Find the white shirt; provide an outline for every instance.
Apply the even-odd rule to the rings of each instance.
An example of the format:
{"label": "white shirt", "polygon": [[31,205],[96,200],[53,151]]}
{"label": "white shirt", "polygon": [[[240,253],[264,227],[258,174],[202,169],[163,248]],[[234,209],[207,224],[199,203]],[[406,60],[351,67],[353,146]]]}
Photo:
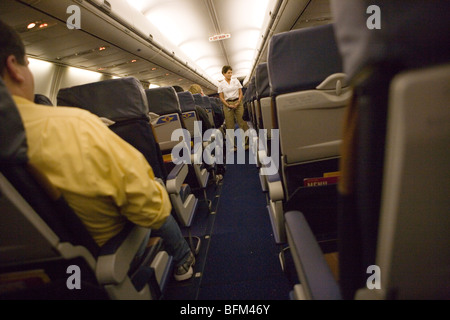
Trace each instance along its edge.
{"label": "white shirt", "polygon": [[230,84],[225,80],[219,83],[218,90],[219,94],[223,92],[225,101],[226,100],[231,100],[238,99],[239,97],[239,89],[243,87],[242,86],[238,79],[234,78],[230,79]]}

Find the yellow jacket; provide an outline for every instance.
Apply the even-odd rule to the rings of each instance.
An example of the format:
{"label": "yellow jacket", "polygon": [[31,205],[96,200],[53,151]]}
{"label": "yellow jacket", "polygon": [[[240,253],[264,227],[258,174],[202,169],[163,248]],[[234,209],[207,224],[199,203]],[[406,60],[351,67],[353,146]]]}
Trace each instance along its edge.
{"label": "yellow jacket", "polygon": [[98,117],[85,110],[68,107],[53,107],[38,105],[21,97],[13,96],[22,118],[28,142],[28,154],[31,164],[38,168],[63,195],[66,200],[83,222],[97,243],[101,246],[112,237],[121,231],[127,220],[144,227],[158,229],[170,213],[171,207],[168,195],[164,187],[154,180],[154,172],[142,154],[106,127]]}

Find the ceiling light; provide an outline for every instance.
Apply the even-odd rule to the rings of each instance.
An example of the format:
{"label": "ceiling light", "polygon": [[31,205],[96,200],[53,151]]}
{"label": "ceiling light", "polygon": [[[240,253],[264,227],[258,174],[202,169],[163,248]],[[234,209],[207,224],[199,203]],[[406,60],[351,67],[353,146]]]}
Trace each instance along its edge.
{"label": "ceiling light", "polygon": [[33,22],[29,24],[28,23],[27,29],[31,29],[35,27],[37,25],[35,24],[37,23]]}

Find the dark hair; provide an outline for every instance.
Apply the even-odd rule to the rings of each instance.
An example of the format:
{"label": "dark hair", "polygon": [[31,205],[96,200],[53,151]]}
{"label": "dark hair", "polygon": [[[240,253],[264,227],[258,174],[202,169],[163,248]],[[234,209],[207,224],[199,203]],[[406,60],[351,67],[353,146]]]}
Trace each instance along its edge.
{"label": "dark hair", "polygon": [[224,66],[223,66],[222,70],[222,74],[224,74],[228,72],[230,69],[232,72],[232,67],[228,65]]}
{"label": "dark hair", "polygon": [[25,58],[25,48],[23,43],[18,33],[12,28],[0,20],[0,75],[3,77],[6,65],[6,60],[10,55],[14,55],[18,62],[22,65],[26,65]]}
{"label": "dark hair", "polygon": [[50,99],[46,96],[41,94],[35,94],[34,98],[34,102],[37,104],[51,106],[53,106],[53,104]]}
{"label": "dark hair", "polygon": [[184,89],[180,86],[177,85],[173,86],[173,87],[177,93],[180,92],[184,92]]}

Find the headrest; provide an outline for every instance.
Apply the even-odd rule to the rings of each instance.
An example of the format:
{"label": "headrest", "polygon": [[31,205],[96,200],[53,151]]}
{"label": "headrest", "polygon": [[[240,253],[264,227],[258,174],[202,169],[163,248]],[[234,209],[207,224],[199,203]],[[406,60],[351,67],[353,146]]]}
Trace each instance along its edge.
{"label": "headrest", "polygon": [[185,92],[179,92],[177,93],[179,100],[180,105],[182,112],[196,111],[194,99],[192,93],[188,91],[183,91]]}
{"label": "headrest", "polygon": [[169,114],[173,113],[177,113],[181,115],[182,111],[181,110],[180,105],[177,94],[175,90],[172,86],[168,86],[164,87],[160,87],[145,90],[145,95],[146,93],[149,109],[149,111],[156,114],[161,115]]}
{"label": "headrest", "polygon": [[69,106],[81,108],[89,111],[100,117],[107,118],[114,121],[136,118],[141,118],[148,115],[148,107],[144,90],[140,82],[136,78],[130,77],[124,78],[108,80],[62,89],[58,92],[57,103],[60,106]]}
{"label": "headrest", "polygon": [[198,106],[204,107],[203,106],[203,96],[200,94],[193,94],[195,104]]}
{"label": "headrest", "polygon": [[25,163],[28,161],[27,152],[27,142],[24,128],[20,114],[11,96],[2,79],[0,77],[0,164],[12,164]]}
{"label": "headrest", "polygon": [[[380,62],[387,62],[401,63],[403,68],[415,68],[450,61],[450,44],[447,38],[450,33],[450,26],[448,14],[450,10],[450,0],[422,1],[399,0],[395,1],[383,0],[372,1],[364,0],[355,1],[341,0],[331,0],[331,7],[335,21],[335,30],[339,48],[343,59],[344,71],[351,79],[366,66]],[[366,12],[371,5],[376,5],[379,9],[380,22],[379,29],[370,29],[366,26],[371,15]],[[373,19],[376,19],[376,11],[372,11]]]}
{"label": "headrest", "polygon": [[255,81],[256,91],[256,95],[257,99],[259,99],[270,96],[270,91],[269,80],[268,76],[267,63],[262,63],[257,66],[256,70]]}
{"label": "headrest", "polygon": [[212,109],[212,107],[211,102],[209,97],[205,96],[203,96],[202,99],[203,99],[204,107],[208,109]]}
{"label": "headrest", "polygon": [[302,90],[313,89],[329,76],[333,74],[342,72],[342,65],[341,58],[336,43],[332,24],[308,28],[298,29],[277,34],[273,36],[269,44],[268,55],[268,67],[269,81],[271,89],[271,96],[275,95]]}

